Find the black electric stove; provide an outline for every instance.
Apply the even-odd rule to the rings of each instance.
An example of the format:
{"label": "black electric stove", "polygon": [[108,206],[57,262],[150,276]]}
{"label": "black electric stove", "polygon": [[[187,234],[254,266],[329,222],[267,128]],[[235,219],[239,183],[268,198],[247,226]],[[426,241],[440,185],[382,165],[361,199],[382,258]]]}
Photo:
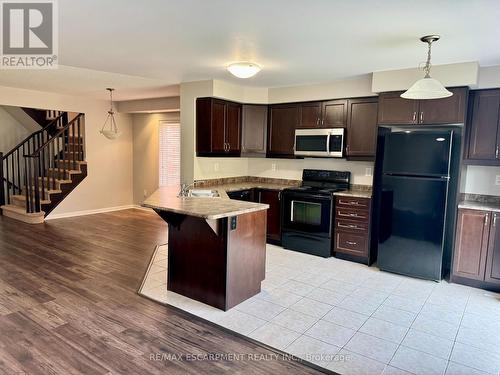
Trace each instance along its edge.
{"label": "black electric stove", "polygon": [[330,258],[332,251],[334,200],[333,193],[349,189],[350,177],[350,172],[322,170],[304,169],[302,177],[302,185],[298,187],[285,189],[282,194],[282,244],[284,248]]}

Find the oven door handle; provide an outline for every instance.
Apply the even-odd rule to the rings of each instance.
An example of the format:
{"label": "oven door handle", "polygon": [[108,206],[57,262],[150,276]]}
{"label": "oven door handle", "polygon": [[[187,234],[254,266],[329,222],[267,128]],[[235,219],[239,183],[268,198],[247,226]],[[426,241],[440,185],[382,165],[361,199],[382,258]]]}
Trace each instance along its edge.
{"label": "oven door handle", "polygon": [[328,133],[326,141],[326,151],[329,156],[330,154],[330,141],[331,133]]}

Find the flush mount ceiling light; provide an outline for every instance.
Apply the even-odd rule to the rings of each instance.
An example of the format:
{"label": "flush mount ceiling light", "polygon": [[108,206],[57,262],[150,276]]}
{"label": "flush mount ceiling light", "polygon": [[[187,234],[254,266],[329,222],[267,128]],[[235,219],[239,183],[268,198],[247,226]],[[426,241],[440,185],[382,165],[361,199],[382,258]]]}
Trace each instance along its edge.
{"label": "flush mount ceiling light", "polygon": [[430,77],[431,63],[431,47],[432,43],[440,39],[440,35],[428,35],[420,38],[421,41],[428,44],[428,49],[427,60],[423,69],[425,73],[425,77],[417,81],[405,92],[401,96],[402,98],[420,100],[445,98],[454,95],[444,87],[442,83],[435,79]]}
{"label": "flush mount ceiling light", "polygon": [[100,133],[110,140],[113,140],[119,137],[122,133],[118,130],[115,119],[114,115],[112,94],[114,90],[113,88],[105,88],[109,91],[110,97],[110,109],[108,110],[108,114]]}
{"label": "flush mount ceiling light", "polygon": [[232,63],[227,66],[227,70],[236,77],[244,79],[252,77],[258,73],[262,69],[259,65],[249,62],[235,62],[237,63]]}

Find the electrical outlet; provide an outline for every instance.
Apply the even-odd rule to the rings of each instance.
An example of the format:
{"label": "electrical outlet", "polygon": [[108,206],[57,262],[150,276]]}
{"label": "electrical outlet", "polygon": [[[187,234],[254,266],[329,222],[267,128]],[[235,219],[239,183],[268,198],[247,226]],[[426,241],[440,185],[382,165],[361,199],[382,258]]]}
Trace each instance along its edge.
{"label": "electrical outlet", "polygon": [[272,163],[272,171],[276,171],[277,169],[277,164],[276,163]]}
{"label": "electrical outlet", "polygon": [[496,175],[495,181],[495,185],[500,185],[500,175]]}
{"label": "electrical outlet", "polygon": [[367,167],[365,170],[365,176],[371,177],[372,175],[372,169],[371,167]]}
{"label": "electrical outlet", "polygon": [[214,170],[215,172],[219,171],[219,167],[220,167],[218,162],[214,163]]}

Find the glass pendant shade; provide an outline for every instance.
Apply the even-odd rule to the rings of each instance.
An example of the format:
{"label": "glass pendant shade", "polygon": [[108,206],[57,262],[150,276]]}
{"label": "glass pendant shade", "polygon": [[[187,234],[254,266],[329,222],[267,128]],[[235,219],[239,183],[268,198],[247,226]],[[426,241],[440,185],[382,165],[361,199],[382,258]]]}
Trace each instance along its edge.
{"label": "glass pendant shade", "polygon": [[113,105],[112,92],[115,90],[111,88],[107,88],[110,94],[110,109],[108,110],[108,114],[105,121],[100,133],[108,139],[113,140],[118,138],[122,133],[118,129],[114,115],[115,113],[113,109]]}
{"label": "glass pendant shade", "polygon": [[454,94],[446,89],[439,81],[435,79],[430,77],[426,77],[421,79],[417,81],[405,92],[401,96],[401,98],[418,100],[435,99],[450,97]]}
{"label": "glass pendant shade", "polygon": [[430,76],[431,64],[431,47],[432,43],[440,39],[440,35],[427,35],[420,38],[421,41],[428,44],[427,60],[423,69],[425,77],[417,81],[406,91],[401,96],[402,98],[416,100],[438,99],[452,96],[453,94],[444,87],[442,83]]}
{"label": "glass pendant shade", "polygon": [[241,78],[243,79],[252,77],[258,73],[261,69],[260,66],[254,63],[248,62],[237,62],[239,63],[234,63],[227,66],[227,69],[230,73],[236,77]]}

